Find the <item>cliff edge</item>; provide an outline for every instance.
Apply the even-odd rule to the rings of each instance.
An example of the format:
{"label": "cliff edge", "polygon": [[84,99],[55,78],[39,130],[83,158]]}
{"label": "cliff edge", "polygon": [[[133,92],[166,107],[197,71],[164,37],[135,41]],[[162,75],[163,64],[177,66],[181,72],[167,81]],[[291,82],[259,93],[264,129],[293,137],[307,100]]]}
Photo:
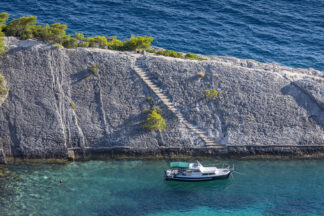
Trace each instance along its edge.
{"label": "cliff edge", "polygon": [[[54,48],[49,44],[31,40],[21,41],[14,38],[5,38],[7,51],[0,61],[0,71],[6,80],[9,93],[0,108],[0,162],[5,163],[5,157],[44,158],[65,158],[85,155],[90,152],[108,152],[120,150],[127,152],[159,152],[165,149],[173,149],[224,152],[235,151],[239,148],[280,147],[295,148],[300,146],[321,148],[324,144],[324,73],[311,69],[294,69],[273,63],[264,63],[227,57],[208,57],[208,61],[195,61],[158,56],[153,54],[142,55],[129,52],[122,52],[91,48],[63,49]],[[145,110],[149,107],[145,97],[151,97],[156,105],[162,108],[167,125],[164,131],[149,131],[142,126],[147,114]],[[208,101],[203,99],[204,90],[215,89],[220,93],[216,100]],[[92,65],[98,65],[99,72],[95,74],[87,69]]]}

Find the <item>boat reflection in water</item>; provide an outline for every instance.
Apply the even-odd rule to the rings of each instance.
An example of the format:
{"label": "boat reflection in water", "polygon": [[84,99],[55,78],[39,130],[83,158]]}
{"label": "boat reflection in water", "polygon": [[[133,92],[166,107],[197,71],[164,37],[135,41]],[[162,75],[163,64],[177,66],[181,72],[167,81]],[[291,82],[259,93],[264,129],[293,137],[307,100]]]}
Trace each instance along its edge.
{"label": "boat reflection in water", "polygon": [[208,167],[204,167],[198,160],[197,163],[177,162],[172,162],[170,163],[170,167],[171,169],[166,170],[164,176],[165,180],[186,181],[192,181],[190,182],[199,181],[208,181],[220,179],[227,179],[234,170],[234,166],[233,168],[226,168]]}

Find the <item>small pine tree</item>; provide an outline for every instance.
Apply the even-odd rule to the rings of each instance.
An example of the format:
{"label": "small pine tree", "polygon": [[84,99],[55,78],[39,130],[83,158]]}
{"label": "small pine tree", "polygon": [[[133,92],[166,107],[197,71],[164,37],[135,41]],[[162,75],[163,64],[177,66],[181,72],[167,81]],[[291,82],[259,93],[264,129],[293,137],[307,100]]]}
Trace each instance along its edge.
{"label": "small pine tree", "polygon": [[37,25],[33,26],[32,29],[33,35],[36,39],[47,42],[51,40],[52,38],[52,36],[50,30],[51,27],[47,24],[45,26]]}
{"label": "small pine tree", "polygon": [[66,36],[65,37],[63,40],[62,45],[66,48],[77,48],[79,44],[79,41],[75,38],[71,38],[69,37],[70,35]]}
{"label": "small pine tree", "polygon": [[15,19],[8,23],[4,30],[7,36],[15,36],[23,40],[33,38],[33,28],[36,24],[36,21],[37,17],[35,16],[24,16],[17,19]]}
{"label": "small pine tree", "polygon": [[146,36],[144,37],[140,36],[136,37],[133,35],[132,34],[130,39],[123,42],[123,47],[119,48],[122,50],[127,50],[144,49],[149,49],[151,44],[151,41],[152,43],[154,39],[155,38]]}
{"label": "small pine tree", "polygon": [[9,14],[4,12],[5,13],[0,13],[0,58],[5,52],[5,45],[3,40],[3,36],[6,35],[2,32],[4,25],[4,24],[7,20],[9,18]]}
{"label": "small pine tree", "polygon": [[97,44],[99,44],[99,47],[103,48],[106,47],[108,42],[106,37],[104,36],[97,36],[95,39]]}
{"label": "small pine tree", "polygon": [[113,36],[111,40],[107,42],[107,45],[108,49],[117,50],[122,50],[123,48],[124,43],[122,41],[118,40],[116,36]]}
{"label": "small pine tree", "polygon": [[[66,34],[65,30],[67,29],[67,25],[59,23],[55,23],[51,25],[50,30],[50,36],[51,36],[50,40],[58,43],[62,44],[66,36],[65,34]],[[70,37],[69,35],[68,37]]]}
{"label": "small pine tree", "polygon": [[164,130],[166,125],[166,123],[164,119],[159,113],[154,110],[151,110],[148,115],[146,122],[144,125],[144,127],[150,130]]}

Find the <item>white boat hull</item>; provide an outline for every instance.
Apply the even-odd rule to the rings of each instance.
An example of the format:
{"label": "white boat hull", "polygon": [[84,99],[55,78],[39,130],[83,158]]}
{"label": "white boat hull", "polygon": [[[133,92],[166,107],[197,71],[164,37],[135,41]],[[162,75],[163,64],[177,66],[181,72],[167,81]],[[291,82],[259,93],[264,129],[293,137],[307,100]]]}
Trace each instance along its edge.
{"label": "white boat hull", "polygon": [[223,174],[218,174],[206,176],[193,176],[189,175],[173,174],[167,174],[167,170],[166,172],[164,178],[165,176],[165,180],[183,181],[193,182],[202,181],[208,181],[225,179],[229,178],[230,174],[231,174],[232,170],[228,170],[222,173]]}

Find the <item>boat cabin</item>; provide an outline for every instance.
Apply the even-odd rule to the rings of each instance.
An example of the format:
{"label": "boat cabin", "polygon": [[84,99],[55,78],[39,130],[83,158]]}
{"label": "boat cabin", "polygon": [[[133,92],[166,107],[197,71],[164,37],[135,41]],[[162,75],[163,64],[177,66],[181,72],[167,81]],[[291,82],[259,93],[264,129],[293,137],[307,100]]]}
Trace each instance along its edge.
{"label": "boat cabin", "polygon": [[225,168],[209,167],[205,167],[200,164],[198,160],[197,163],[177,162],[172,162],[170,163],[170,167],[171,169],[165,171],[165,179],[168,180],[191,181],[205,181],[210,180],[227,178],[234,169]]}

